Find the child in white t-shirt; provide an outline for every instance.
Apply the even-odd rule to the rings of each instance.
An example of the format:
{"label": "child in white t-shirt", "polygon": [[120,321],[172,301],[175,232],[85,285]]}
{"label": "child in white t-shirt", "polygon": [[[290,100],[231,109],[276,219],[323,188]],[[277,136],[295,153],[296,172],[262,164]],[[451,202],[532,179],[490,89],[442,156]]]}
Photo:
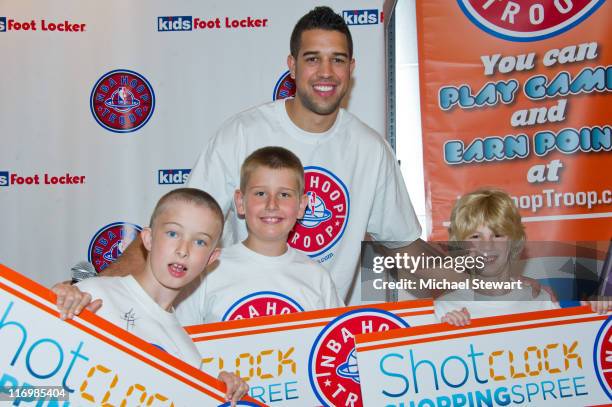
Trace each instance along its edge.
{"label": "child in white t-shirt", "polygon": [[246,158],[241,168],[240,189],[235,191],[235,202],[238,215],[245,218],[249,236],[242,242],[222,250],[218,267],[208,271],[187,298],[177,304],[177,313],[181,322],[187,325],[282,314],[343,306],[329,272],[300,252],[287,245],[288,235],[298,219],[302,218],[308,205],[312,205],[313,198],[304,194],[304,172],[300,159],[288,150],[280,147],[266,147],[257,150]]}
{"label": "child in white t-shirt", "polygon": [[[469,324],[470,318],[474,318],[557,308],[557,304],[552,301],[550,295],[542,289],[537,297],[533,297],[532,288],[521,281],[521,273],[513,267],[522,249],[526,237],[519,213],[511,198],[503,191],[491,189],[482,189],[467,194],[458,200],[452,211],[449,232],[449,240],[461,242],[473,257],[479,260],[475,263],[481,266],[471,272],[467,282],[470,288],[447,292],[435,300],[435,314],[440,321],[459,326]],[[496,288],[487,288],[488,285]]]}
{"label": "child in white t-shirt", "polygon": [[[96,313],[107,320],[199,369],[201,365],[201,355],[177,319],[172,305],[179,292],[201,274],[207,265],[215,261],[220,251],[216,247],[223,228],[223,213],[214,199],[204,191],[191,188],[180,188],[167,193],[159,200],[152,214],[149,227],[142,229],[141,238],[148,253],[144,270],[137,274],[120,277],[99,277],[87,279],[77,284],[79,289],[89,294],[88,299],[102,300],[102,306]],[[222,371],[218,378],[227,384],[227,397],[235,402],[247,392],[249,386],[233,374]],[[63,317],[71,317],[79,312],[66,298],[73,294],[76,288],[60,285],[53,288],[58,295],[58,307]]]}

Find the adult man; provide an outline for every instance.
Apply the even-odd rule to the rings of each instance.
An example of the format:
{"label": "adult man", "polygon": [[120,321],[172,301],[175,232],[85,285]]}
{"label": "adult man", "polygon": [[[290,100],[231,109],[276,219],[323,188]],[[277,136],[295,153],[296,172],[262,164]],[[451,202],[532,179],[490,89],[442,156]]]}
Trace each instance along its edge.
{"label": "adult man", "polygon": [[[359,286],[356,282],[360,246],[366,232],[378,240],[411,241],[417,239],[421,231],[398,166],[390,148],[381,136],[339,106],[348,89],[354,65],[352,38],[343,18],[327,7],[317,7],[301,18],[293,30],[287,62],[296,86],[296,98],[278,101],[253,108],[230,118],[204,148],[191,174],[187,185],[205,190],[215,197],[224,211],[232,208],[232,197],[239,184],[239,170],[244,158],[256,149],[270,145],[282,146],[295,153],[304,165],[309,204],[304,219],[297,224],[289,239],[289,244],[305,252],[329,270],[341,296],[351,305],[359,302]],[[245,223],[230,210],[224,244],[240,241],[246,237]],[[136,267],[125,263],[140,261],[139,254],[130,247],[111,270],[118,266],[123,269]]]}

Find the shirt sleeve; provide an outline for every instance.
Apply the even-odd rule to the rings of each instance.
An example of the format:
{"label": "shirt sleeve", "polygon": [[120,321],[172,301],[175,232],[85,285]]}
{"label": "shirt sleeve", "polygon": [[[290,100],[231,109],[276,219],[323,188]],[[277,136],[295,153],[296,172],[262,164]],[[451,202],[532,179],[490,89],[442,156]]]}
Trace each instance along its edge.
{"label": "shirt sleeve", "polygon": [[210,194],[216,199],[225,215],[232,205],[234,191],[239,185],[239,179],[235,178],[238,176],[241,163],[237,163],[236,152],[239,146],[231,145],[230,140],[240,140],[236,135],[241,132],[241,125],[235,121],[231,121],[225,123],[205,146],[191,171],[187,184],[188,187],[197,188],[205,191]]}
{"label": "shirt sleeve", "polygon": [[381,150],[376,185],[376,190],[367,230],[376,241],[383,241],[412,242],[421,235],[421,227],[415,213],[399,166],[388,144],[384,141]]}
{"label": "shirt sleeve", "polygon": [[329,273],[329,271],[321,267],[319,271],[323,274],[321,291],[323,303],[323,309],[327,309],[344,307],[345,305],[339,295],[336,287]]}

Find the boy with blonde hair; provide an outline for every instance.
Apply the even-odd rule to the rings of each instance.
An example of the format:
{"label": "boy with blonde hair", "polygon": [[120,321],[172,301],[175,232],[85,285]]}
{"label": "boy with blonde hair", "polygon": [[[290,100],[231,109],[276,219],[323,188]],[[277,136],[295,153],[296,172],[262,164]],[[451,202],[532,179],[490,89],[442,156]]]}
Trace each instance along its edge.
{"label": "boy with blonde hair", "polygon": [[[77,284],[78,289],[89,294],[86,302],[92,298],[103,301],[97,314],[120,327],[199,369],[201,365],[201,355],[177,319],[172,304],[181,290],[202,273],[207,265],[215,261],[220,253],[216,246],[223,230],[223,214],[216,201],[206,192],[191,188],[180,188],[167,193],[158,201],[150,220],[150,226],[143,229],[141,238],[148,253],[144,269],[139,273],[122,277],[99,277],[87,279]],[[247,393],[248,385],[233,374],[221,372],[218,378],[227,384],[226,396],[234,402]],[[58,295],[58,307],[63,318],[79,313],[66,298],[75,288],[61,284],[53,289]]]}
{"label": "boy with blonde hair", "polygon": [[290,151],[280,147],[265,147],[255,151],[246,158],[241,168],[240,189],[236,190],[234,196],[237,213],[246,220],[248,235],[244,241],[222,250],[218,267],[207,271],[199,285],[187,298],[178,304],[177,311],[182,322],[186,324],[195,324],[291,313],[301,311],[332,308],[343,306],[328,271],[287,244],[288,235],[298,219],[302,218],[309,203],[308,197],[304,192],[304,171],[300,160]]}
{"label": "boy with blonde hair", "polygon": [[521,281],[521,274],[513,265],[522,251],[526,236],[519,212],[510,196],[501,190],[491,189],[479,189],[460,198],[453,207],[449,229],[449,240],[461,242],[473,257],[479,256],[485,266],[470,273],[469,282],[497,283],[499,288],[472,288],[447,292],[435,300],[435,313],[440,321],[460,326],[468,324],[471,318],[558,308],[544,289],[534,298],[532,289]]}

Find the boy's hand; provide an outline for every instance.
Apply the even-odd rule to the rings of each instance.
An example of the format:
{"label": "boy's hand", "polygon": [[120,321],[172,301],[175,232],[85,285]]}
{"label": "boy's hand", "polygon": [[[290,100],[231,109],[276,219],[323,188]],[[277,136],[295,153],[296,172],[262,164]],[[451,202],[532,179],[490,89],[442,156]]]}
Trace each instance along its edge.
{"label": "boy's hand", "polygon": [[237,401],[243,398],[247,394],[249,387],[247,383],[243,380],[234,374],[230,373],[226,371],[221,371],[218,376],[218,379],[226,384],[226,400],[231,401],[231,405],[235,406]]}
{"label": "boy's hand", "polygon": [[558,303],[558,300],[554,292],[551,287],[545,285],[541,285],[537,280],[527,277],[523,276],[520,279],[525,285],[531,287],[532,293],[533,298],[535,298],[539,295],[542,290],[549,294],[552,302]]}
{"label": "boy's hand", "polygon": [[467,309],[465,307],[460,310],[452,311],[446,314],[441,318],[441,322],[445,323],[444,322],[454,326],[464,326],[470,324],[471,317]]}
{"label": "boy's hand", "polygon": [[61,320],[72,319],[75,315],[79,315],[84,308],[85,308],[94,313],[102,306],[102,300],[98,299],[92,302],[90,294],[80,291],[78,287],[65,283],[59,283],[54,285],[51,289],[57,296],[56,306],[60,312],[60,316]]}
{"label": "boy's hand", "polygon": [[593,312],[600,314],[604,314],[612,310],[612,297],[597,297],[599,298],[587,301],[581,301],[581,305],[590,305]]}

